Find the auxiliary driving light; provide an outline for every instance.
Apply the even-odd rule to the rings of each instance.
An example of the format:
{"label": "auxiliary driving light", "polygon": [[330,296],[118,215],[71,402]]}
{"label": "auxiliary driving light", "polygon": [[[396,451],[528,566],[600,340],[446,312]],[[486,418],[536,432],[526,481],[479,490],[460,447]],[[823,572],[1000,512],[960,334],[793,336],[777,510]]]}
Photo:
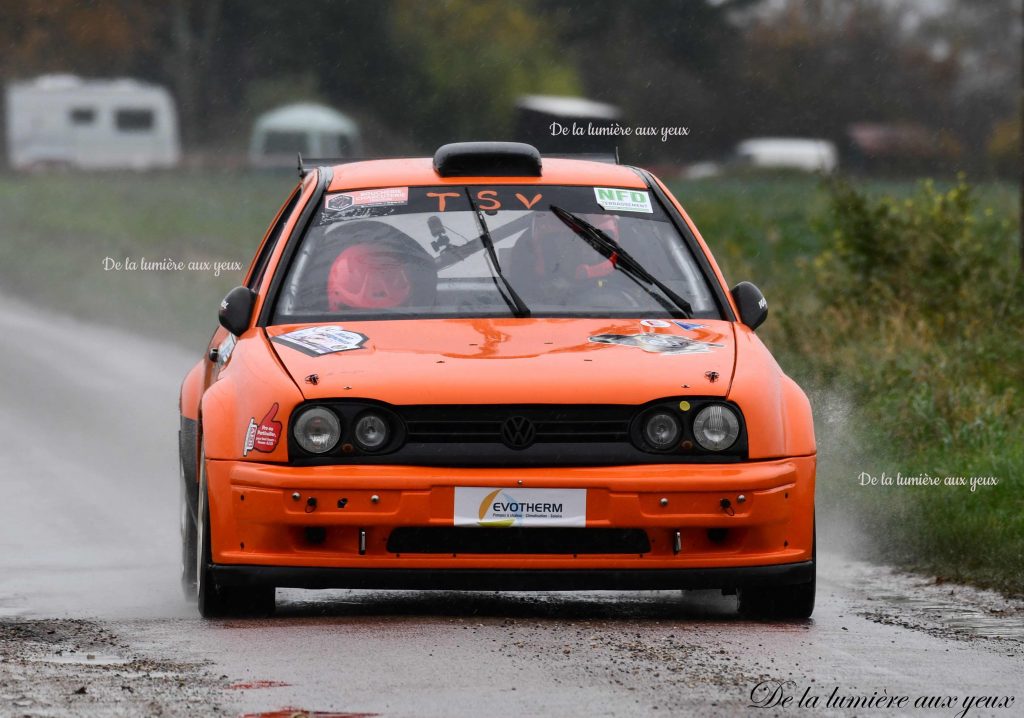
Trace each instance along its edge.
{"label": "auxiliary driving light", "polygon": [[356,421],[353,434],[356,442],[362,450],[373,451],[379,449],[387,443],[390,433],[388,425],[384,418],[375,413],[365,413]]}
{"label": "auxiliary driving light", "polygon": [[644,439],[654,448],[660,450],[666,450],[674,447],[681,434],[681,427],[679,421],[671,414],[664,412],[660,412],[651,415],[644,424],[643,429]]}

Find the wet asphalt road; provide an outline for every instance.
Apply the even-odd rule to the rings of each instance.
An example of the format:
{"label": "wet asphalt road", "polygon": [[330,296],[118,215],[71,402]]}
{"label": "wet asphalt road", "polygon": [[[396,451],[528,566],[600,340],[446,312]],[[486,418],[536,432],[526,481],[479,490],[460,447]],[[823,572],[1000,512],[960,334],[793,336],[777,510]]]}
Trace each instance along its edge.
{"label": "wet asphalt road", "polygon": [[[426,716],[853,715],[958,716],[970,697],[968,716],[1024,716],[1024,606],[987,592],[936,583],[843,557],[843,543],[856,534],[825,531],[820,563],[818,607],[811,622],[758,624],[737,619],[734,599],[709,592],[538,594],[278,591],[279,611],[269,620],[202,621],[178,593],[176,388],[195,356],[177,348],[43,313],[6,300],[0,307],[2,393],[0,402],[0,648],[0,716],[253,715],[293,709],[336,715]],[[902,708],[826,708],[833,688],[842,696],[908,697]],[[792,703],[752,708],[776,687]],[[933,698],[932,708],[913,707],[918,698]]]}

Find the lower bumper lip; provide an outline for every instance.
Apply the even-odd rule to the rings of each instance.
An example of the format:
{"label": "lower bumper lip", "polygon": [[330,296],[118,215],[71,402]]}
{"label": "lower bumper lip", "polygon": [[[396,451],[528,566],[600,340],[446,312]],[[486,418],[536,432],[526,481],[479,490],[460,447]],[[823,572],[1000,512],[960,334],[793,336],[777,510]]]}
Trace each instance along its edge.
{"label": "lower bumper lip", "polygon": [[[461,469],[378,465],[298,467],[242,461],[208,461],[214,564],[225,565],[400,570],[404,569],[543,570],[677,570],[788,564],[811,558],[815,456],[733,464],[665,465],[544,469]],[[605,528],[642,529],[649,537],[651,550],[633,554],[541,553],[447,553],[401,552],[389,550],[389,536],[398,527],[452,527],[456,487],[586,489],[586,529]]]}
{"label": "lower bumper lip", "polygon": [[634,569],[544,570],[509,569],[372,569],[260,566],[215,566],[213,575],[219,585],[271,585],[277,587],[316,589],[341,588],[392,590],[492,590],[513,591],[577,590],[659,590],[737,588],[764,585],[791,585],[809,582],[814,576],[813,561],[786,564],[760,566],[684,569]]}

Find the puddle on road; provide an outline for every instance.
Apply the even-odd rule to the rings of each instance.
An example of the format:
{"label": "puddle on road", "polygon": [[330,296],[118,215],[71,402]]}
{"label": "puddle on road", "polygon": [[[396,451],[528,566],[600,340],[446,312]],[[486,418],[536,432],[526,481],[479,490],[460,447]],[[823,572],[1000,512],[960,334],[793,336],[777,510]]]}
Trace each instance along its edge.
{"label": "puddle on road", "polygon": [[1024,640],[1024,615],[1010,608],[1005,609],[981,606],[964,603],[953,594],[947,602],[934,595],[916,597],[903,594],[879,594],[874,597],[877,601],[918,611],[929,619],[940,623],[945,627],[960,630],[984,637]]}
{"label": "puddle on road", "polygon": [[875,622],[924,630],[928,632],[970,638],[980,638],[1024,644],[1024,602],[992,591],[935,579],[925,579],[918,575],[851,559],[836,560],[833,556],[831,574],[825,582],[834,582],[860,596],[862,601],[855,612]]}

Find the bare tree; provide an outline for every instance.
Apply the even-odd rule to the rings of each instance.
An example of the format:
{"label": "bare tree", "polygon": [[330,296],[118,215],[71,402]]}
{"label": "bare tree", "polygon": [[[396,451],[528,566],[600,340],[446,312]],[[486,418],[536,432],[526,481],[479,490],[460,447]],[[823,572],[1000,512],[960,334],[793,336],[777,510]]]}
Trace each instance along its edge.
{"label": "bare tree", "polygon": [[169,6],[171,50],[169,57],[168,75],[173,83],[180,113],[182,134],[186,142],[193,144],[203,135],[200,123],[206,88],[204,78],[208,75],[219,27],[223,4],[222,0],[206,0],[200,3],[189,0],[176,0]]}

